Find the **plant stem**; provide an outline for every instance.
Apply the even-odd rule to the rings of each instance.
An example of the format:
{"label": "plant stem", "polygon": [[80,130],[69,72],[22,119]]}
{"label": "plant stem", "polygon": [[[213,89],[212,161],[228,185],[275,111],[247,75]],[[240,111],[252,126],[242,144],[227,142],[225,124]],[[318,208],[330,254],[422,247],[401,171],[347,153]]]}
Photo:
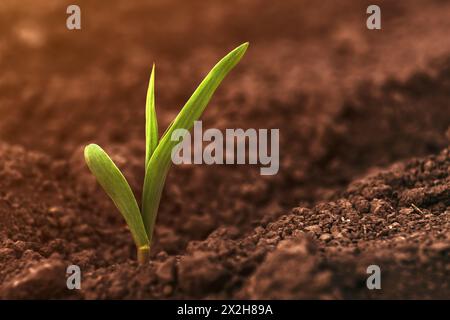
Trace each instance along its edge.
{"label": "plant stem", "polygon": [[137,259],[139,264],[144,264],[148,262],[150,257],[150,249],[149,245],[143,245],[145,246],[137,247]]}

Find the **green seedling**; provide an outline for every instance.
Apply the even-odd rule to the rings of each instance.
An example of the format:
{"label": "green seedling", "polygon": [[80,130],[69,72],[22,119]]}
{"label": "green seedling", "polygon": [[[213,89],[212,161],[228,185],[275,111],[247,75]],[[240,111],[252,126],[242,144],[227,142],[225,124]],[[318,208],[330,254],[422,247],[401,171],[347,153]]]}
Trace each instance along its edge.
{"label": "green seedling", "polygon": [[172,133],[177,129],[191,129],[195,121],[199,119],[215,91],[225,77],[237,64],[246,52],[249,43],[244,43],[232,51],[216,64],[194,92],[180,112],[172,122],[159,140],[158,135],[158,127],[155,108],[155,94],[154,90],[155,74],[155,66],[153,66],[148,87],[146,103],[146,141],[145,174],[142,198],[142,211],[139,207],[135,197],[125,177],[104,150],[96,144],[91,144],[85,147],[84,155],[87,165],[92,173],[123,216],[131,232],[137,248],[137,258],[140,263],[148,262],[154,228],[162,192],[166,178],[171,165],[171,157],[172,149],[180,142],[171,140]]}

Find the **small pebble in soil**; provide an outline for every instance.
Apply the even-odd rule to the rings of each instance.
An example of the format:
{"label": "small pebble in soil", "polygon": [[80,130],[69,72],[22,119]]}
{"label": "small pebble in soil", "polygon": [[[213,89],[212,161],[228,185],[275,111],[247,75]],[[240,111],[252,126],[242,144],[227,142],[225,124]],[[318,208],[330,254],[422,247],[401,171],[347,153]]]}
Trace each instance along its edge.
{"label": "small pebble in soil", "polygon": [[171,282],[174,280],[175,274],[175,259],[176,258],[172,257],[166,260],[166,261],[159,263],[157,267],[156,268],[156,274],[162,282]]}

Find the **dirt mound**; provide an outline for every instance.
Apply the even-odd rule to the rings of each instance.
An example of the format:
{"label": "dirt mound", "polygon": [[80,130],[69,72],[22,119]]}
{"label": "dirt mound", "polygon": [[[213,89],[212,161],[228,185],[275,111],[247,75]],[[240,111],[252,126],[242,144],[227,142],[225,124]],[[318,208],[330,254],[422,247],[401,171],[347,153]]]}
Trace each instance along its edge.
{"label": "dirt mound", "polygon": [[[204,241],[190,243],[184,255],[172,257],[162,254],[148,266],[136,268],[132,265],[117,265],[93,272],[86,277],[83,293],[88,298],[154,298],[158,297],[185,298],[354,298],[372,297],[377,298],[425,298],[448,297],[450,290],[448,279],[450,258],[450,170],[450,150],[446,149],[437,155],[400,163],[387,170],[353,182],[344,193],[344,197],[332,202],[321,203],[311,209],[298,208],[265,227],[258,227],[247,237],[236,239],[232,228],[217,230]],[[379,265],[383,273],[383,290],[371,293],[365,286],[367,266]],[[427,270],[426,275],[418,276],[419,270]],[[96,294],[99,285],[101,294]]]}
{"label": "dirt mound", "polygon": [[[39,291],[26,289],[30,286],[34,288],[33,282],[50,283],[51,272],[47,272],[46,261],[49,261],[49,270],[57,269],[57,274],[64,279],[66,270],[61,268],[62,264],[68,266],[70,262],[78,264],[87,270],[104,265],[106,261],[125,261],[134,250],[127,231],[114,212],[110,215],[106,214],[99,214],[91,200],[74,193],[69,177],[66,163],[53,161],[42,154],[25,151],[22,147],[0,144],[0,216],[0,239],[1,243],[0,266],[0,280],[1,286],[0,293],[10,297],[50,297]],[[20,293],[11,293],[16,286]],[[59,274],[59,270],[64,270],[64,274]],[[22,286],[27,293],[21,292]],[[47,275],[41,279],[42,274]]]}

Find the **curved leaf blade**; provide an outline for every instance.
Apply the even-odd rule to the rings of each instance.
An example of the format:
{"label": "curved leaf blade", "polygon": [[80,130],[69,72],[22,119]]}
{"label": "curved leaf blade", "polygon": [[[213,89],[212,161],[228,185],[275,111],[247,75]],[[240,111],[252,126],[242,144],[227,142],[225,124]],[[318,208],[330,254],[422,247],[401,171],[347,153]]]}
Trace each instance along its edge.
{"label": "curved leaf blade", "polygon": [[157,146],[147,165],[144,183],[142,209],[142,215],[144,223],[150,243],[151,243],[153,231],[162,192],[167,174],[171,164],[171,155],[172,149],[180,142],[171,140],[172,133],[177,129],[183,129],[190,130],[197,119],[199,119],[215,91],[226,76],[237,64],[241,59],[245,53],[248,47],[249,43],[244,43],[229,53],[217,63],[200,84],[169,127]]}
{"label": "curved leaf blade", "polygon": [[144,247],[149,245],[148,239],[138,205],[131,189],[128,183],[123,175],[105,151],[99,146],[95,144],[91,144],[85,147],[84,155],[88,167],[99,183],[114,203],[123,216],[130,229],[137,247]]}

